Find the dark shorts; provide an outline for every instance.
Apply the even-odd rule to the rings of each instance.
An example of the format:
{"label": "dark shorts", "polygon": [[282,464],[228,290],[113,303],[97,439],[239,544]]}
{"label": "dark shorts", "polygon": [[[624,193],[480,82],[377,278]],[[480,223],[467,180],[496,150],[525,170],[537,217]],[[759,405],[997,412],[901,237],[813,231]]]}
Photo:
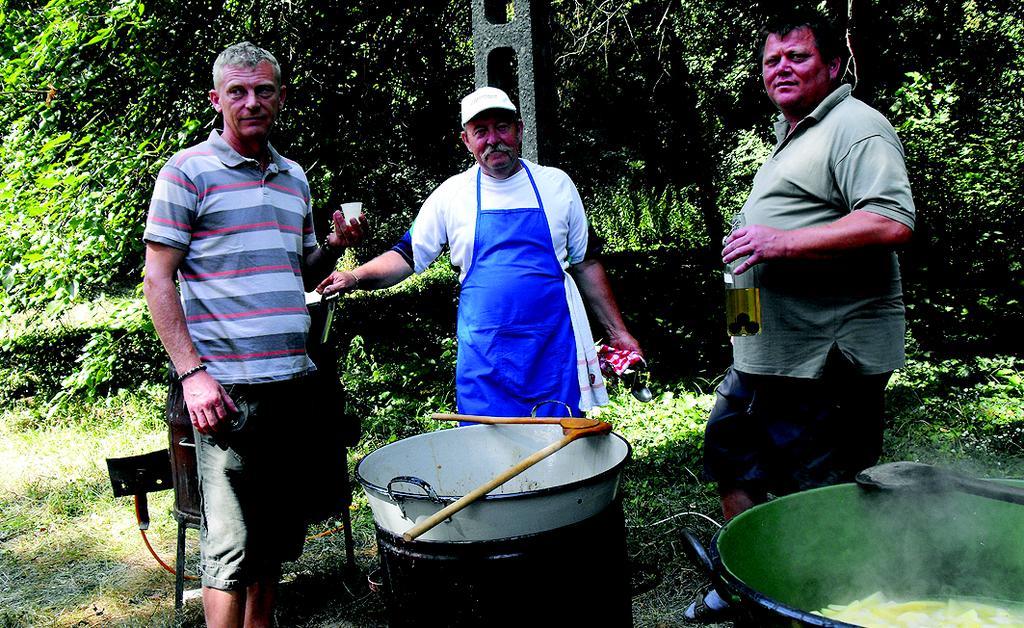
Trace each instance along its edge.
{"label": "dark shorts", "polygon": [[707,424],[704,445],[704,468],[706,479],[718,482],[720,491],[741,489],[762,500],[767,493],[779,495],[853,480],[857,472],[876,464],[881,453],[884,424],[884,391],[891,374],[860,375],[841,354],[835,353],[830,357],[820,380],[747,374],[731,368],[716,391],[716,402]]}
{"label": "dark shorts", "polygon": [[[210,435],[195,433],[201,498],[200,548],[203,586],[224,590],[239,590],[254,582],[277,577],[282,563],[296,559],[301,555],[310,515],[310,505],[323,498],[316,488],[329,484],[332,478],[322,475],[328,435],[318,428],[316,392],[308,377],[283,382],[249,385],[230,385],[225,387],[241,412],[241,426],[235,431]],[[344,448],[339,443],[334,455],[338,456],[344,474]]]}

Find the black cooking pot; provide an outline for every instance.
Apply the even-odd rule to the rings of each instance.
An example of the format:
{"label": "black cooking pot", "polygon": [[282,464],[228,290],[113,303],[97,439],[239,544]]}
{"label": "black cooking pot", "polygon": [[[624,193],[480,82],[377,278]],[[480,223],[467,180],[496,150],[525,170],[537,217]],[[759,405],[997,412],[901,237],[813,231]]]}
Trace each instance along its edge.
{"label": "black cooking pot", "polygon": [[[715,534],[707,550],[690,530],[683,532],[695,557],[704,565],[720,594],[733,600],[745,618],[764,625],[850,626],[812,613],[831,604],[847,604],[881,590],[888,598],[902,600],[968,598],[1018,611],[1024,610],[1024,506],[960,493],[898,492],[868,491],[854,484],[844,484],[784,496],[753,508],[732,519]],[[1024,486],[1024,482],[1012,481],[1008,483]]]}

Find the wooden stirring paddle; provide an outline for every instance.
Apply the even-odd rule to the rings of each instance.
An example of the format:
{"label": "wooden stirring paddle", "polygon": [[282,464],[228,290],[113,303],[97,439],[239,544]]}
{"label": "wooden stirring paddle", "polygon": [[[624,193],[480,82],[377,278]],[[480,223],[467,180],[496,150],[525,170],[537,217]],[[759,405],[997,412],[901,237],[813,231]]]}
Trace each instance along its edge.
{"label": "wooden stirring paddle", "polygon": [[[578,438],[596,435],[604,435],[611,432],[612,426],[605,422],[589,419],[567,417],[562,419],[537,419],[521,420],[517,417],[507,421],[505,417],[477,417],[469,415],[434,415],[434,418],[441,416],[450,416],[455,418],[445,418],[437,420],[468,420],[483,423],[536,423],[559,424],[563,426],[564,437],[531,455],[468,493],[463,497],[435,513],[403,534],[405,541],[412,541],[454,514],[484,496],[491,491],[545,458],[556,452]],[[566,425],[577,425],[579,420],[587,423],[584,427],[566,427]]]}

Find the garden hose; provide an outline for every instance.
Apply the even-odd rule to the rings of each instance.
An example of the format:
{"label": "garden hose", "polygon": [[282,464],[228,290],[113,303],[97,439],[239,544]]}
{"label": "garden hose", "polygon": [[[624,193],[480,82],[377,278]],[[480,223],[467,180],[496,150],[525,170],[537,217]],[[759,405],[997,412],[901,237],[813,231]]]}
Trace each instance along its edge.
{"label": "garden hose", "polygon": [[[134,495],[136,515],[139,526],[139,530],[146,546],[154,558],[162,567],[173,575],[177,575],[175,569],[166,564],[157,554],[149,542],[145,531],[142,527],[142,520],[139,505],[139,497]],[[188,575],[187,574],[183,576],[186,580],[198,580],[198,576]]]}

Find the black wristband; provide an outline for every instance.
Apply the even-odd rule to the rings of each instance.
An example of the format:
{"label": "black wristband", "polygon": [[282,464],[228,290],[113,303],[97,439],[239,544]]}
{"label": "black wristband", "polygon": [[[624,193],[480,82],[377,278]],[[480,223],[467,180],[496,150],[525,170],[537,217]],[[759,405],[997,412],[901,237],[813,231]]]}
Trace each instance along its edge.
{"label": "black wristband", "polygon": [[207,367],[205,363],[201,363],[196,366],[189,369],[183,373],[179,376],[177,381],[180,383],[189,377],[201,371],[206,371]]}

